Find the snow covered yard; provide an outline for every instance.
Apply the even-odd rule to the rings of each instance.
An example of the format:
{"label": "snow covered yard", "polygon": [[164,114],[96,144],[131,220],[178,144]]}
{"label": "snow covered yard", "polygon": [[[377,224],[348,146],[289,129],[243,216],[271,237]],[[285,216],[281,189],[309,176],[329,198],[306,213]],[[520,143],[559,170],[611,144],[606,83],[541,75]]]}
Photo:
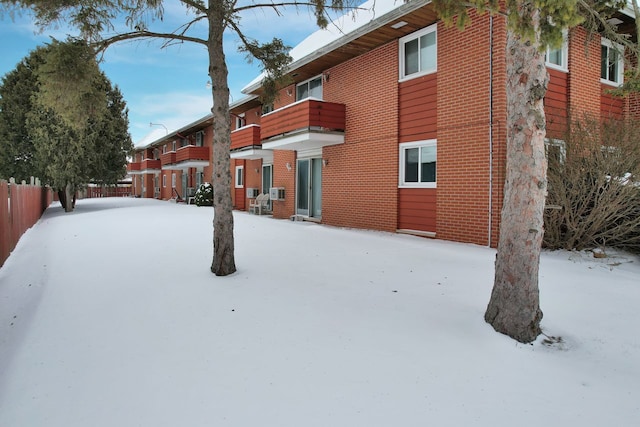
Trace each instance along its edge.
{"label": "snow covered yard", "polygon": [[80,199],[75,212],[67,215],[54,204],[38,224],[27,232],[0,272],[0,427],[170,426],[540,426],[640,426],[640,260],[628,255],[595,260],[587,253],[543,253],[539,282],[545,334],[563,338],[561,343],[523,345],[494,332],[482,319],[492,286],[494,249],[393,234],[339,229],[315,224],[275,220],[243,213],[235,213],[237,274],[222,279],[211,275],[212,209],[141,199]]}

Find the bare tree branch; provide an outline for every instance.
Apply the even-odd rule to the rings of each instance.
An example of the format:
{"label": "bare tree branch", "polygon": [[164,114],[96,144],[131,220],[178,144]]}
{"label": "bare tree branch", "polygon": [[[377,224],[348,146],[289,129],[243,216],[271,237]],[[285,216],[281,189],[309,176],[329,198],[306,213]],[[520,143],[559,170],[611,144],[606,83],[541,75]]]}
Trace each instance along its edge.
{"label": "bare tree branch", "polygon": [[163,48],[169,46],[172,41],[178,41],[176,40],[198,43],[207,46],[207,40],[195,37],[187,36],[183,34],[167,33],[160,33],[144,30],[136,31],[120,34],[107,38],[103,39],[93,45],[97,47],[97,53],[102,52],[112,45],[116,43],[128,40],[157,38],[169,40],[162,45]]}

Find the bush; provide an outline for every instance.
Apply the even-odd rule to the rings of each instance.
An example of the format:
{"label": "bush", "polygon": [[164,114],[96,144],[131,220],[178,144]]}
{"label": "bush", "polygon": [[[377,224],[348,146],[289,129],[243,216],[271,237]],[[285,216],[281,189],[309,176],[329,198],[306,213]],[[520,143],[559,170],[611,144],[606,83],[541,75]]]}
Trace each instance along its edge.
{"label": "bush", "polygon": [[196,191],[194,201],[197,206],[213,206],[213,186],[209,183],[205,183],[200,185]]}
{"label": "bush", "polygon": [[553,249],[583,250],[588,248],[610,246],[640,253],[640,130],[631,123],[616,121],[600,124],[593,120],[586,119],[582,122],[575,123],[563,144],[553,140],[549,146],[548,193],[546,202],[544,246]]}

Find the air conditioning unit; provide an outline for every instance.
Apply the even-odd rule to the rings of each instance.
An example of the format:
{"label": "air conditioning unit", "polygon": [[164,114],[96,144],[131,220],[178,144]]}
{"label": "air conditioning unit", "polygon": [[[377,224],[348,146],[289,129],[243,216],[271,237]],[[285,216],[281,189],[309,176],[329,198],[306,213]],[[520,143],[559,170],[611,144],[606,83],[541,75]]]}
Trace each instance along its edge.
{"label": "air conditioning unit", "polygon": [[285,198],[285,189],[282,187],[272,187],[270,190],[270,199],[273,200],[284,200]]}
{"label": "air conditioning unit", "polygon": [[252,198],[256,198],[259,194],[259,189],[257,188],[247,188],[246,191],[246,197],[252,199]]}

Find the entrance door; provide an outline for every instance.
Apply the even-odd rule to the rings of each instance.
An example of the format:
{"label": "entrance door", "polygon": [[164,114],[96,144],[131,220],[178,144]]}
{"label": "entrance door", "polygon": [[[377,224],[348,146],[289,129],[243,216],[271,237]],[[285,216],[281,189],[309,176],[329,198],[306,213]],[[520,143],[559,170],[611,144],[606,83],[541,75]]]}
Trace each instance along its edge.
{"label": "entrance door", "polygon": [[302,159],[297,161],[297,178],[296,213],[300,215],[319,218],[321,217],[322,174],[322,163],[321,159]]}

